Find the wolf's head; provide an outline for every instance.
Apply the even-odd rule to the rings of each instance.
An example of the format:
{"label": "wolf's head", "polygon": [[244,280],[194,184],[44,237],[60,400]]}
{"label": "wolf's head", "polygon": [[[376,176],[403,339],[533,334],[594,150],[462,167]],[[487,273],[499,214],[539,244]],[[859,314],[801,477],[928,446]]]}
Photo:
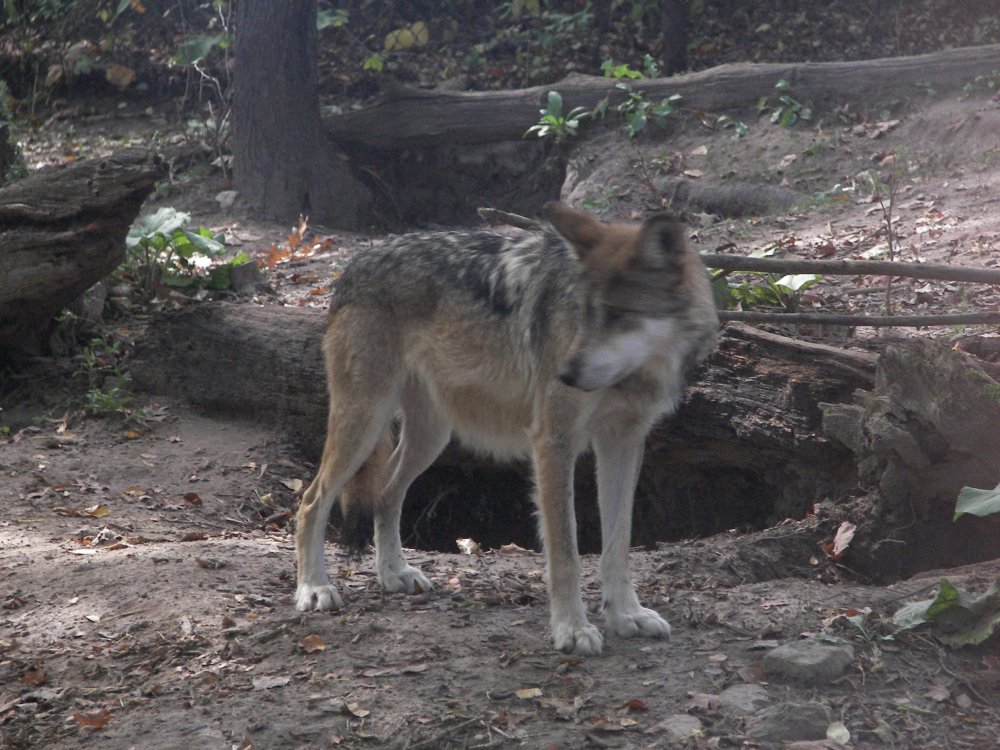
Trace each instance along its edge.
{"label": "wolf's head", "polygon": [[[697,339],[718,326],[706,273],[701,261],[686,243],[684,226],[665,213],[654,214],[641,224],[606,224],[585,213],[555,201],[545,206],[550,223],[579,257],[594,315],[575,351],[565,363],[559,377],[566,384],[588,391],[612,386],[657,357],[688,359],[691,346],[703,347]],[[701,318],[695,332],[690,324],[692,316]]]}

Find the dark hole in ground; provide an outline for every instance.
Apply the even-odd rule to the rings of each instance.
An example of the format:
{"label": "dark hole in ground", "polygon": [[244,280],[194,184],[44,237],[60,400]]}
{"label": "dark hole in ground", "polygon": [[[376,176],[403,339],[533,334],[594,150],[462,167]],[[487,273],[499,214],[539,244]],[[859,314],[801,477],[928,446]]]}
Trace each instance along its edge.
{"label": "dark hole in ground", "polygon": [[[473,538],[482,548],[493,549],[510,542],[526,548],[539,549],[531,473],[528,466],[499,467],[475,465],[471,458],[468,467],[434,465],[411,486],[403,512],[402,534],[405,545],[421,549],[456,552],[456,538]],[[646,466],[636,493],[632,545],[654,547],[655,543],[710,535],[733,528],[758,529],[767,525],[774,508],[775,490],[753,471],[730,467],[679,467],[669,472]],[[576,481],[576,509],[580,552],[600,553],[601,534],[592,456],[583,456],[578,463]]]}

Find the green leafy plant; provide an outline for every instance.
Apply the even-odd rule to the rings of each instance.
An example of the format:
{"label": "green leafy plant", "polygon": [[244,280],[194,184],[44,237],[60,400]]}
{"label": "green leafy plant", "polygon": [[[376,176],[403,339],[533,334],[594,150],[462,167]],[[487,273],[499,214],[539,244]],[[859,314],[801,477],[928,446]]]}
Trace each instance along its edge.
{"label": "green leafy plant", "polygon": [[153,295],[160,283],[177,288],[198,288],[223,289],[229,286],[229,269],[251,260],[247,254],[241,252],[224,264],[213,264],[213,260],[224,251],[223,234],[214,234],[203,226],[197,230],[186,229],[191,215],[165,206],[152,214],[140,218],[130,229],[126,237],[127,254],[122,273],[129,276],[149,295]]}
{"label": "green leafy plant", "polygon": [[615,64],[612,59],[606,59],[601,66],[605,78],[626,79],[641,79],[645,77],[644,74],[631,68],[627,63],[619,64]]}
{"label": "green leafy plant", "polygon": [[547,106],[539,111],[541,116],[538,123],[528,128],[524,135],[534,134],[541,138],[553,137],[559,143],[567,138],[576,136],[582,121],[589,115],[585,108],[577,107],[563,115],[563,102],[561,94],[555,91],[549,91],[547,98]]}
{"label": "green leafy plant", "polygon": [[1000,593],[997,582],[993,583],[984,594],[976,596],[956,588],[946,579],[941,579],[935,598],[906,605],[896,612],[893,618],[894,624],[903,631],[923,625],[930,626],[934,635],[945,644],[954,647],[980,644],[989,637],[1000,622]]}
{"label": "green leafy plant", "polygon": [[714,277],[716,284],[716,300],[724,309],[739,305],[743,309],[755,307],[780,307],[786,310],[795,310],[802,293],[820,281],[822,277],[816,274],[797,274],[781,276],[764,272],[748,272],[742,275],[752,277],[730,284],[722,273]]}
{"label": "green leafy plant", "polygon": [[790,93],[791,87],[789,82],[785,79],[780,79],[774,87],[778,94],[776,99],[765,96],[758,101],[758,111],[762,114],[770,111],[770,121],[783,127],[791,127],[800,122],[812,120],[812,111],[811,107],[793,98]]}
{"label": "green leafy plant", "polygon": [[[644,74],[631,68],[628,64],[617,64],[610,58],[602,63],[601,68],[606,78],[620,79],[614,86],[625,93],[625,99],[614,108],[615,112],[624,118],[626,132],[630,138],[636,137],[651,122],[664,129],[667,125],[669,119],[677,112],[676,105],[682,99],[679,94],[670,95],[657,103],[647,99],[644,93],[635,90],[629,81],[646,78]],[[606,98],[594,108],[593,116],[602,117],[606,114],[610,101]],[[650,56],[646,55],[644,62],[644,69],[653,73],[658,73],[658,68]]]}
{"label": "green leafy plant", "polygon": [[985,490],[968,487],[962,487],[957,499],[954,517],[955,521],[963,515],[968,514],[982,517],[995,513],[1000,513],[1000,486],[991,490]]}
{"label": "green leafy plant", "polygon": [[717,118],[716,124],[723,129],[732,129],[736,138],[744,138],[749,132],[749,127],[741,121],[735,119],[728,115],[724,114]]}
{"label": "green leafy plant", "polygon": [[87,380],[89,388],[86,394],[84,408],[86,412],[94,416],[129,415],[127,408],[132,399],[127,392],[129,377],[122,363],[126,354],[124,340],[108,333],[103,333],[92,339],[79,356],[79,364],[74,374]]}

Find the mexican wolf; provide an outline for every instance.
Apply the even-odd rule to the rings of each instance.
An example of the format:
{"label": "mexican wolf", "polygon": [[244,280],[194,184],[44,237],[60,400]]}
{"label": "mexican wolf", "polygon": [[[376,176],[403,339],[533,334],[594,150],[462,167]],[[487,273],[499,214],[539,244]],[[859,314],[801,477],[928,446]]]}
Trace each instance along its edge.
{"label": "mexican wolf", "polygon": [[[711,353],[719,325],[705,267],[686,242],[684,228],[662,213],[639,224],[607,224],[559,202],[546,205],[547,224],[515,238],[485,231],[410,234],[354,257],[335,283],[324,348],[329,394],[329,419],[322,463],[297,512],[297,609],[324,610],[343,606],[324,565],[324,529],[334,501],[339,495],[348,537],[361,517],[373,515],[377,578],[385,591],[414,593],[432,589],[430,581],[404,559],[398,525],[406,489],[433,462],[455,433],[465,445],[500,458],[532,457],[551,605],[551,634],[556,650],[583,655],[600,654],[603,636],[588,620],[581,596],[573,492],[576,456],[591,447],[595,453],[603,545],[600,567],[606,628],[621,636],[668,637],[670,626],[657,612],[641,606],[629,577],[628,558],[633,499],[647,432],[657,419],[674,411],[682,398],[685,373]],[[401,418],[398,442],[393,445],[392,421]]]}

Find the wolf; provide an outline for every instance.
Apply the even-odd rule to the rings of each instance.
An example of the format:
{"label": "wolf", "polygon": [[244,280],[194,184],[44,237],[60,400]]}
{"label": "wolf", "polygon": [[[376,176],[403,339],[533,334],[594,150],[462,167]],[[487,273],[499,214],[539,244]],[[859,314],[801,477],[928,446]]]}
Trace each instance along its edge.
{"label": "wolf", "polygon": [[428,578],[404,559],[398,523],[407,488],[436,458],[455,434],[464,445],[502,459],[532,458],[540,532],[546,559],[552,642],[559,651],[582,655],[600,654],[603,635],[588,620],[581,594],[573,492],[574,466],[579,453],[591,448],[595,454],[602,537],[600,568],[605,626],[619,636],[667,637],[671,630],[665,618],[640,604],[628,572],[633,501],[647,433],[657,419],[674,411],[682,398],[686,374],[712,352],[719,322],[706,270],[687,242],[684,227],[664,213],[653,215],[640,224],[606,223],[561,202],[547,203],[540,229],[512,237],[487,230],[407,234],[353,257],[335,282],[323,346],[330,399],[326,441],[318,474],[303,495],[296,517],[297,608],[304,611],[340,608],[343,603],[327,573],[323,549],[326,521],[339,496],[346,534],[365,513],[373,517],[377,577],[384,591],[419,593],[433,588]]}

